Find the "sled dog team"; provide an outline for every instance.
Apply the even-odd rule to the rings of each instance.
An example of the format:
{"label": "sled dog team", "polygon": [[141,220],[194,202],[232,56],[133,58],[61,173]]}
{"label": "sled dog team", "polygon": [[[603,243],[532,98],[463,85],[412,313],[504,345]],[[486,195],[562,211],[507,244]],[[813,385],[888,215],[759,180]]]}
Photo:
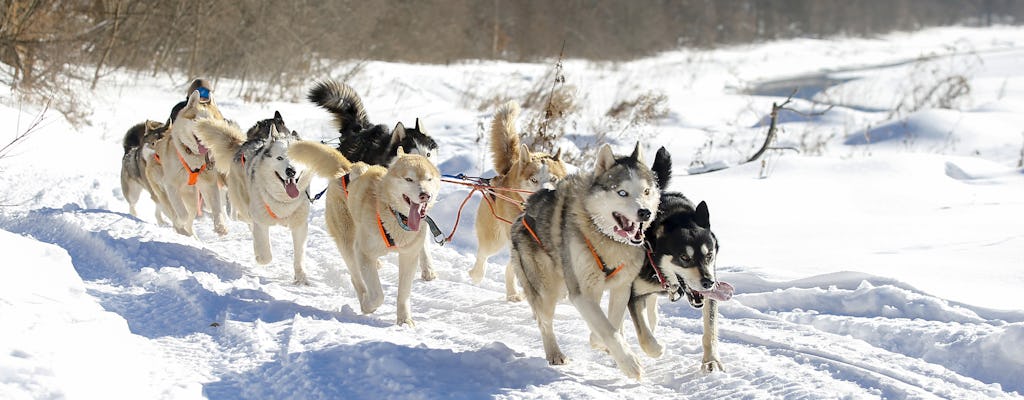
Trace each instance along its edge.
{"label": "sled dog team", "polygon": [[[226,217],[249,224],[257,264],[272,262],[269,226],[282,225],[292,232],[294,283],[309,284],[302,267],[311,197],[309,187],[313,174],[327,179],[325,223],[347,267],[363,313],[373,313],[385,301],[378,270],[381,255],[398,253],[397,323],[414,325],[408,301],[417,269],[427,282],[437,277],[425,248],[430,209],[437,203],[442,177],[435,163],[438,146],[416,118],[415,126],[372,124],[358,94],[350,86],[334,81],[319,82],[309,91],[308,99],[331,114],[340,135],[337,147],[303,139],[287,127],[281,113],[257,122],[245,132],[221,114],[208,81],[196,78],[164,123],[148,120],[131,127],[124,137],[121,182],[132,216],[144,190],[156,205],[156,222],[171,225],[180,234],[192,236],[194,219],[209,212],[216,234],[227,234]],[[496,176],[490,179],[475,220],[478,249],[470,277],[477,284],[484,276],[487,258],[510,244],[510,259],[505,271],[506,295],[509,301],[527,300],[539,327],[546,358],[554,366],[567,361],[556,341],[553,326],[555,306],[566,295],[589,326],[591,346],[608,352],[625,376],[640,379],[643,367],[620,333],[628,309],[641,349],[650,357],[660,357],[664,350],[653,334],[657,321],[656,295],[668,296],[672,302],[685,297],[693,307],[703,309],[702,371],[723,370],[717,351],[717,302],[730,299],[733,287],[717,279],[715,265],[719,244],[711,229],[707,204],[695,205],[681,193],[666,191],[671,178],[671,157],[662,147],[648,168],[638,142],[630,156],[615,155],[607,143],[598,150],[592,170],[569,174],[560,154],[537,153],[521,142],[514,123],[521,109],[512,101],[497,108],[491,127],[490,144]],[[599,304],[606,291],[610,295],[606,313]]]}

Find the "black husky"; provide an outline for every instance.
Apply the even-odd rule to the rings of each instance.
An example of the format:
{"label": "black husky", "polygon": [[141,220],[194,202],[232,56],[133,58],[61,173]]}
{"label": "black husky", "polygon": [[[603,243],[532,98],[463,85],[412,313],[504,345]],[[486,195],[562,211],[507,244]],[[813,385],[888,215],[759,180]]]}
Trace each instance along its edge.
{"label": "black husky", "polygon": [[397,149],[401,146],[406,153],[423,155],[436,165],[435,155],[438,147],[435,141],[424,132],[417,117],[415,128],[406,128],[400,121],[390,133],[386,125],[375,125],[370,122],[360,97],[349,85],[329,80],[319,82],[309,91],[307,99],[325,109],[333,115],[340,134],[337,149],[351,162],[364,162],[368,164],[388,166],[397,154]]}
{"label": "black husky", "polygon": [[[702,370],[709,372],[723,369],[717,353],[717,301],[726,301],[732,296],[733,287],[727,283],[716,280],[715,261],[719,247],[718,241],[710,227],[710,219],[707,204],[702,201],[696,207],[683,193],[666,191],[671,177],[671,157],[663,146],[657,153],[651,170],[657,175],[662,194],[657,215],[644,234],[650,247],[649,258],[633,284],[628,308],[641,346],[647,354],[657,357],[662,353],[662,347],[652,335],[657,320],[656,299],[653,295],[668,295],[673,302],[685,295],[692,307],[703,308],[704,325]],[[649,321],[643,321],[645,307]]]}

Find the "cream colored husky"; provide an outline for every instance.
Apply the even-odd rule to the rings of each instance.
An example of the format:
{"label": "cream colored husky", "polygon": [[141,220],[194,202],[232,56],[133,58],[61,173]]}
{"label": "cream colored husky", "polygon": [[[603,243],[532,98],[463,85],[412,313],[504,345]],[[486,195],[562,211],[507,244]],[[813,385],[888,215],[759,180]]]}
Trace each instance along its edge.
{"label": "cream colored husky", "polygon": [[317,174],[330,180],[326,197],[326,224],[348,268],[363,313],[373,313],[383,303],[383,292],[378,272],[378,258],[388,253],[397,251],[399,272],[397,302],[397,324],[413,324],[409,308],[411,286],[421,257],[428,228],[421,229],[421,223],[436,200],[440,185],[440,172],[425,156],[408,154],[400,147],[396,158],[388,168],[360,163],[353,164],[332,147],[315,142],[301,141],[289,147],[289,158],[308,166]]}
{"label": "cream colored husky", "polygon": [[[490,184],[498,189],[496,193],[515,200],[518,204],[493,195],[491,202],[481,201],[476,214],[475,227],[478,245],[474,267],[468,272],[474,283],[479,283],[484,275],[487,259],[510,243],[510,224],[523,210],[521,205],[528,195],[521,192],[500,190],[506,188],[532,192],[542,189],[553,189],[555,183],[566,175],[566,169],[561,159],[561,150],[552,156],[545,153],[533,152],[521,141],[514,122],[521,109],[516,102],[510,101],[499,108],[496,112],[491,126],[490,145],[497,176],[491,179]],[[511,264],[507,264],[505,272],[506,293],[508,301],[522,301],[522,296],[516,292],[515,275],[512,271]]]}

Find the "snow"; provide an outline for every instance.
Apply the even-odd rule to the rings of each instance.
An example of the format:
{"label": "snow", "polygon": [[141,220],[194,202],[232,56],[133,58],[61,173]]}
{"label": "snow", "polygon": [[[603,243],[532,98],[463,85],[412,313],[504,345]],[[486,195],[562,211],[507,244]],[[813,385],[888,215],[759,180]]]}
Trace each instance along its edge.
{"label": "snow", "polygon": [[[656,335],[667,350],[659,359],[640,356],[646,372],[641,382],[624,378],[608,355],[589,348],[589,330],[570,303],[558,305],[554,329],[570,364],[547,366],[529,305],[504,301],[504,252],[492,258],[483,283],[474,286],[467,275],[474,258],[473,220],[478,198],[468,201],[453,244],[429,248],[439,279],[413,283],[411,305],[416,327],[395,326],[396,257],[383,257],[384,304],[372,315],[360,315],[348,273],[324,227],[324,201],[313,204],[305,267],[311,286],[292,285],[290,234],[282,228],[271,229],[274,263],[256,266],[246,225],[232,221],[228,236],[217,237],[208,218],[197,222],[197,238],[183,237],[155,223],[148,197],[139,202],[139,219],[129,215],[119,185],[122,134],[142,119],[164,120],[188,81],[122,71],[102,80],[96,90],[77,89],[93,112],[87,124],[74,124],[49,111],[40,130],[0,162],[0,252],[0,398],[523,398],[1020,398],[1024,391],[1024,171],[1018,165],[1024,145],[1024,29],[952,27],[863,39],[798,39],[709,50],[680,50],[633,62],[613,64],[565,60],[565,74],[584,108],[569,127],[581,145],[612,123],[603,114],[613,103],[653,90],[666,94],[669,117],[652,126],[610,131],[607,140],[623,153],[642,138],[649,160],[659,145],[672,151],[676,174],[671,188],[708,203],[713,227],[722,244],[718,274],[737,288],[736,297],[720,306],[720,353],[727,372],[700,373],[700,311],[662,298]],[[477,110],[485,98],[522,93],[548,77],[549,65],[479,61],[440,66],[370,62],[349,82],[361,92],[373,122],[392,123],[419,117],[441,145],[439,168],[445,173],[493,175],[482,134],[494,110]],[[310,140],[332,138],[328,114],[301,99],[306,87],[287,88],[275,103],[241,102],[238,83],[222,79],[215,94],[226,116],[246,127],[281,110],[288,125]],[[971,90],[946,110],[931,104],[893,112],[915,89],[935,84],[950,76],[963,76]],[[772,102],[781,103],[795,82],[803,88],[781,117],[779,143],[802,151],[770,151],[763,162],[741,163],[762,143]],[[23,130],[42,108],[0,93],[1,141]],[[432,217],[451,230],[466,189],[446,184]],[[690,168],[729,167],[710,174],[686,175]],[[639,352],[630,322],[625,322],[625,338]]]}

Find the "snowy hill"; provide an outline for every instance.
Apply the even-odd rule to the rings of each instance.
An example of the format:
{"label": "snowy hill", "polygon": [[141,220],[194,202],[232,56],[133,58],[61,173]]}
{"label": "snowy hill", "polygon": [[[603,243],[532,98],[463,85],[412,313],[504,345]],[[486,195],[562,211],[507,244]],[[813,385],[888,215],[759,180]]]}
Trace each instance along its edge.
{"label": "snowy hill", "polygon": [[[507,251],[493,258],[481,285],[469,283],[475,244],[472,228],[477,199],[466,206],[454,244],[430,248],[439,279],[413,283],[411,305],[416,327],[395,326],[396,257],[383,258],[384,305],[373,314],[362,316],[346,269],[325,228],[323,199],[313,205],[305,267],[311,286],[291,285],[291,237],[283,227],[270,229],[275,261],[268,266],[256,266],[246,225],[232,220],[227,237],[217,237],[209,219],[198,220],[195,239],[156,224],[147,197],[140,202],[139,219],[130,216],[119,186],[121,139],[128,127],[147,118],[163,121],[188,80],[122,72],[79,94],[94,108],[89,124],[72,125],[55,113],[47,114],[42,128],[0,163],[0,246],[5,260],[0,271],[0,398],[253,398],[653,398],[1020,398],[1024,394],[1024,171],[1018,165],[1024,143],[1024,29],[1001,27],[986,29],[944,28],[872,39],[794,40],[710,50],[682,50],[624,64],[595,64],[569,59],[564,70],[584,108],[571,126],[578,143],[590,142],[611,104],[654,89],[666,94],[669,116],[655,124],[607,136],[620,153],[642,138],[650,160],[659,145],[672,150],[677,173],[672,188],[709,203],[714,229],[722,244],[718,265],[720,277],[737,287],[737,296],[720,308],[721,357],[727,372],[700,373],[700,311],[662,299],[657,334],[667,351],[659,360],[641,356],[646,373],[640,382],[624,378],[608,355],[589,349],[589,329],[567,301],[558,306],[554,327],[570,364],[552,368],[544,359],[538,331],[527,304],[505,302],[503,273]],[[391,124],[420,117],[441,146],[441,172],[491,176],[485,140],[477,141],[493,110],[476,108],[485,96],[521,94],[546,78],[549,65],[473,61],[442,67],[371,62],[348,83],[361,92],[372,121]],[[217,81],[216,97],[225,115],[245,128],[279,110],[290,127],[309,140],[333,137],[327,113],[300,99],[306,88],[288,88],[280,102],[243,103],[236,81]],[[762,163],[740,164],[763,140],[770,103],[781,101],[795,83],[822,85],[799,94],[792,108],[809,113],[783,113],[779,144],[802,150],[771,152]],[[961,77],[971,90],[946,109],[907,94],[951,78]],[[4,92],[0,100],[5,142],[29,123],[41,106],[16,103]],[[445,185],[433,218],[450,230],[465,188]],[[687,167],[699,164],[732,166],[713,173],[686,176]],[[638,351],[635,335],[626,323],[626,340]]]}

